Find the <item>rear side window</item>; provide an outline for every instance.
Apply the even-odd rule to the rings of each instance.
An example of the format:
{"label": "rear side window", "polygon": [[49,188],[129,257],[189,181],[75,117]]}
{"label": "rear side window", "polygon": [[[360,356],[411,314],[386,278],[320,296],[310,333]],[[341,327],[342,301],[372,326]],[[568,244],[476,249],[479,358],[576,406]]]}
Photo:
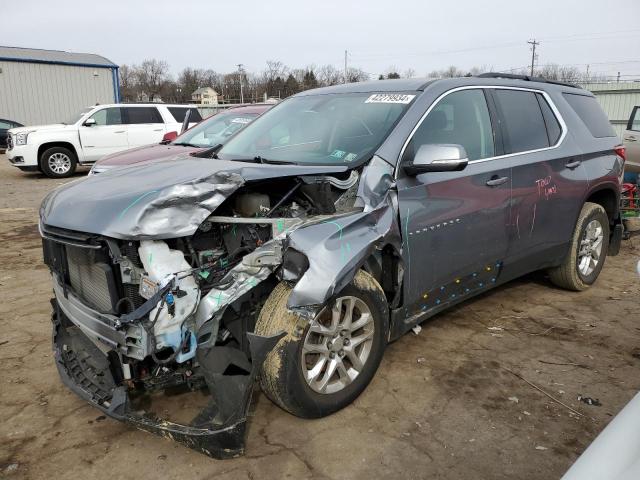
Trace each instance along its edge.
{"label": "rear side window", "polygon": [[202,118],[197,108],[190,108],[192,109],[181,107],[167,107],[169,111],[176,121],[176,122],[181,123],[183,122],[187,111],[191,110],[189,119],[189,123],[194,123],[201,122]]}
{"label": "rear side window", "polygon": [[636,106],[633,110],[632,114],[629,120],[627,127],[628,130],[636,131],[640,131],[640,107]]}
{"label": "rear side window", "polygon": [[556,144],[561,136],[562,130],[559,122],[548,103],[542,94],[538,93],[536,94],[539,105],[542,111],[544,120],[547,130],[550,145],[552,146]]}
{"label": "rear side window", "polygon": [[125,109],[128,116],[128,124],[151,124],[164,123],[161,116],[156,107],[129,107]]}
{"label": "rear side window", "polygon": [[585,125],[593,136],[597,138],[608,137],[615,137],[616,135],[607,117],[599,105],[595,97],[567,93],[563,93],[563,96]]}
{"label": "rear side window", "polygon": [[506,154],[522,152],[549,147],[549,140],[541,108],[534,92],[526,91],[496,89],[495,98],[503,120],[503,138]]}

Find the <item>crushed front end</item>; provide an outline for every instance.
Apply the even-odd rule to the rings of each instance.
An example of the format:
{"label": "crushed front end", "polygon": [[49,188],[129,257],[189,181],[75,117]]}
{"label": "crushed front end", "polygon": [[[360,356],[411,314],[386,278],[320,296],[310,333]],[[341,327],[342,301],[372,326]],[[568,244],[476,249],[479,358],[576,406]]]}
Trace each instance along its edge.
{"label": "crushed front end", "polygon": [[[187,235],[175,237],[143,235],[129,239],[48,225],[45,205],[40,224],[45,262],[51,270],[53,281],[53,343],[57,367],[65,385],[109,416],[176,441],[215,458],[228,458],[243,454],[246,425],[255,380],[266,357],[286,333],[267,337],[254,334],[255,322],[265,301],[279,280],[297,282],[309,270],[318,269],[312,260],[311,269],[305,254],[291,247],[290,233],[306,229],[322,244],[321,231],[331,241],[342,241],[343,232],[336,231],[336,218],[362,215],[362,208],[354,207],[360,176],[354,170],[333,176],[290,177],[237,186]],[[328,280],[325,289],[316,300],[298,307],[301,322],[308,322],[335,284]],[[118,221],[135,209],[128,207],[112,214]],[[182,395],[175,416],[170,410],[177,394]],[[343,245],[332,247],[333,254],[345,257]],[[184,210],[187,219],[188,209],[170,202],[171,208]],[[351,270],[348,257],[342,259]]]}

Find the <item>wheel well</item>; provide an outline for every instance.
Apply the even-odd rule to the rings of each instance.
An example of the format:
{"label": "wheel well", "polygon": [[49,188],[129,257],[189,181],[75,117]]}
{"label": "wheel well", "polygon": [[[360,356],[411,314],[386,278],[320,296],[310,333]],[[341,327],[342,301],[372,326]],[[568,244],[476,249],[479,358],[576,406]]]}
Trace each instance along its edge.
{"label": "wheel well", "polygon": [[392,245],[385,245],[383,249],[378,249],[366,259],[363,265],[363,269],[372,275],[378,281],[384,292],[388,302],[389,306],[393,308],[397,306],[401,296],[401,281],[403,268],[400,255]]}
{"label": "wheel well", "polygon": [[590,195],[586,200],[586,202],[590,202],[598,204],[602,206],[605,210],[608,216],[610,223],[613,222],[617,214],[619,208],[618,203],[617,197],[614,191],[610,189],[604,189],[595,192]]}
{"label": "wheel well", "polygon": [[43,144],[39,146],[37,155],[39,167],[41,163],[41,157],[44,151],[50,148],[57,147],[65,148],[71,151],[75,157],[76,162],[78,158],[77,153],[75,147],[71,143],[67,142],[49,142]]}

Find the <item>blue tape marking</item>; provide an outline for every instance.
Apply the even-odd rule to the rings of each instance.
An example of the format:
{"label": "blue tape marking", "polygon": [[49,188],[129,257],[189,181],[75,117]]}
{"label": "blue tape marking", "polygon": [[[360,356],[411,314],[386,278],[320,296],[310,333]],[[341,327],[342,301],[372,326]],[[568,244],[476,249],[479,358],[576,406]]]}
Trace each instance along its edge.
{"label": "blue tape marking", "polygon": [[138,202],[147,196],[157,192],[159,191],[153,190],[142,195],[137,198],[124,209],[123,209],[118,218],[122,218],[130,208],[137,204]]}

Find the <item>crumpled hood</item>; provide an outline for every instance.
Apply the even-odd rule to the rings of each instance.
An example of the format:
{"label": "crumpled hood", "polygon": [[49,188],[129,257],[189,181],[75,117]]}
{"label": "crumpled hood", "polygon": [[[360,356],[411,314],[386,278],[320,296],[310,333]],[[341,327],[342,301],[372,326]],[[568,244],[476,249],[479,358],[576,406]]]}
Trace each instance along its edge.
{"label": "crumpled hood", "polygon": [[194,152],[203,150],[203,148],[198,148],[185,146],[165,145],[158,144],[156,145],[147,145],[108,155],[102,158],[94,164],[99,167],[116,167],[132,165],[140,162],[155,161],[181,156]]}
{"label": "crumpled hood", "polygon": [[349,169],[344,166],[306,166],[259,164],[192,157],[183,157],[112,170],[65,185],[53,191],[43,200],[40,210],[40,219],[44,225],[121,239],[165,239],[192,235],[203,221],[228,197],[246,182],[290,176],[338,173]]}

